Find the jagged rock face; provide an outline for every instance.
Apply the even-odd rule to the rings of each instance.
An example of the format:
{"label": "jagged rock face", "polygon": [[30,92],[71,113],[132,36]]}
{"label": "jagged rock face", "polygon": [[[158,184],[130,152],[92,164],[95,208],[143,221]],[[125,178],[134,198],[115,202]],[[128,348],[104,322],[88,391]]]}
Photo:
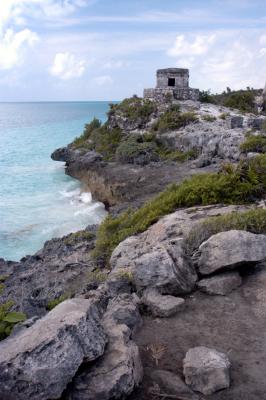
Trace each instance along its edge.
{"label": "jagged rock face", "polygon": [[138,347],[131,339],[131,332],[139,326],[141,322],[137,307],[137,301],[133,296],[127,295],[122,295],[113,299],[109,304],[103,319],[103,325],[108,337],[108,345],[104,354],[93,366],[89,366],[82,372],[75,377],[66,394],[67,400],[104,400],[124,398],[130,394],[137,385],[141,382],[143,373]]}
{"label": "jagged rock face", "polygon": [[201,274],[206,275],[226,269],[233,269],[241,265],[247,265],[261,262],[266,259],[266,236],[238,230],[230,230],[232,231],[222,232],[212,236],[205,242],[200,245],[198,255],[198,259],[197,263]]}
{"label": "jagged rock face", "polygon": [[190,349],[187,353],[183,363],[183,370],[185,377],[186,383],[194,390],[204,394],[205,395],[209,395],[219,390],[227,388],[230,386],[230,378],[229,374],[230,362],[226,355],[215,350],[201,346]]}
{"label": "jagged rock face", "polygon": [[44,317],[28,328],[19,332],[15,336],[0,342],[0,398],[14,400],[43,400],[59,398],[69,381],[73,378],[83,361],[92,361],[103,354],[107,339],[103,328],[100,323],[99,314],[97,309],[91,300],[79,299],[72,299],[62,303]]}
{"label": "jagged rock face", "polygon": [[242,279],[239,273],[234,271],[235,272],[228,272],[222,273],[212,277],[200,280],[197,284],[197,287],[203,292],[207,293],[211,295],[227,295],[237,288],[242,285]]}
{"label": "jagged rock face", "polygon": [[11,299],[15,304],[13,308],[25,312],[28,317],[36,315],[43,315],[47,312],[46,308],[49,301],[62,296],[70,297],[74,294],[80,293],[87,288],[90,282],[89,275],[96,267],[95,263],[90,254],[91,250],[94,245],[96,227],[91,227],[86,236],[74,234],[58,239],[53,239],[45,243],[44,247],[33,256],[24,257],[19,263],[0,262],[1,274],[8,276],[5,282],[3,291],[0,296],[0,300],[4,303]]}

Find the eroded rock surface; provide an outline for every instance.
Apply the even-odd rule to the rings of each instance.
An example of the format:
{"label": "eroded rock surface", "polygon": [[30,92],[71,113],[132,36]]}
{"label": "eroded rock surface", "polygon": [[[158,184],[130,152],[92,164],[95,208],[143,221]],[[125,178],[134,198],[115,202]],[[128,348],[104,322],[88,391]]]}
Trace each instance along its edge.
{"label": "eroded rock surface", "polygon": [[98,310],[91,300],[79,299],[72,299],[62,303],[44,317],[36,322],[30,327],[19,332],[14,336],[0,342],[0,398],[14,400],[43,400],[59,398],[69,381],[73,378],[81,364],[85,361],[93,361],[104,353],[107,337],[101,324]]}

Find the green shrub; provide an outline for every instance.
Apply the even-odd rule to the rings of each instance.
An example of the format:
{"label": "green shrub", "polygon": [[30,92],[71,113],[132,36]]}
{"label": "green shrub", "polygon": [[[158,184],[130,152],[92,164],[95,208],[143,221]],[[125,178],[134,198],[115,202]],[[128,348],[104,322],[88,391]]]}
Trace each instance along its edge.
{"label": "green shrub", "polygon": [[233,92],[229,94],[227,98],[223,101],[223,106],[231,108],[238,109],[243,112],[254,112],[254,110],[255,94],[251,91],[236,91],[238,92]]}
{"label": "green shrub", "polygon": [[198,154],[198,153],[197,149],[193,149],[183,152],[179,150],[171,150],[163,146],[158,146],[157,148],[158,156],[159,154],[161,160],[167,160],[179,162],[185,162],[185,161],[197,158]]}
{"label": "green shrub", "polygon": [[110,116],[115,113],[122,113],[124,117],[131,121],[136,119],[140,119],[144,122],[148,121],[152,113],[153,113],[157,110],[156,104],[152,101],[147,99],[143,99],[136,96],[132,96],[134,97],[124,99],[120,104],[114,104],[110,105],[110,110],[108,114]]}
{"label": "green shrub", "polygon": [[248,136],[245,141],[240,145],[240,149],[245,153],[251,152],[266,153],[266,137],[262,136]]}
{"label": "green shrub", "polygon": [[211,103],[216,104],[215,98],[214,95],[211,94],[210,90],[206,91],[200,91],[200,95],[199,98],[200,102],[205,103]]}
{"label": "green shrub", "polygon": [[176,130],[186,126],[191,123],[194,123],[198,121],[198,119],[197,115],[193,112],[180,113],[178,108],[171,108],[159,117],[159,118],[155,123],[152,128],[152,132],[164,133],[172,130]]}
{"label": "green shrub", "polygon": [[231,115],[229,114],[231,113],[225,112],[219,115],[220,120],[221,119],[224,120]]}
{"label": "green shrub", "polygon": [[216,121],[217,118],[215,116],[209,115],[205,115],[201,118],[204,120],[208,122],[212,122]]}
{"label": "green shrub", "polygon": [[242,163],[236,168],[230,165],[224,167],[221,172],[195,175],[184,181],[179,185],[172,185],[167,189],[136,211],[129,210],[116,217],[109,215],[100,226],[97,235],[96,246],[94,252],[94,256],[107,262],[113,250],[121,241],[130,236],[144,231],[161,217],[174,211],[180,207],[188,207],[196,205],[204,205],[222,203],[230,204],[247,202],[266,193],[266,156],[262,155]]}
{"label": "green shrub", "polygon": [[211,217],[196,225],[194,229],[190,232],[186,240],[186,249],[190,254],[194,251],[205,241],[213,235],[217,233],[234,229],[247,231],[258,234],[266,234],[266,209],[256,209],[252,210],[243,212],[236,212],[230,213],[216,217]]}
{"label": "green shrub", "polygon": [[26,316],[25,314],[20,312],[10,311],[10,310],[14,304],[13,300],[8,302],[1,304],[0,305],[0,340],[2,340],[9,336],[12,331],[13,328],[17,323],[22,322],[26,320]]}
{"label": "green shrub", "polygon": [[134,135],[132,134],[120,143],[121,144],[117,147],[116,154],[116,158],[119,162],[126,163],[134,163],[143,165],[151,161],[158,161],[158,156],[156,152],[156,146],[155,142],[151,140],[145,142],[145,137],[138,135]]}
{"label": "green shrub", "polygon": [[85,230],[83,230],[73,233],[65,238],[64,241],[65,244],[70,246],[75,244],[77,240],[84,240],[88,241],[92,240],[95,236],[94,234],[90,232]]}
{"label": "green shrub", "polygon": [[95,118],[88,124],[85,124],[84,130],[83,134],[79,137],[74,139],[73,143],[72,144],[74,148],[79,148],[83,146],[90,137],[93,131],[99,129],[101,126],[101,121]]}
{"label": "green shrub", "polygon": [[46,304],[46,309],[50,311],[54,308],[59,304],[64,301],[68,299],[70,297],[67,295],[61,295],[59,298],[48,301],[47,306]]}

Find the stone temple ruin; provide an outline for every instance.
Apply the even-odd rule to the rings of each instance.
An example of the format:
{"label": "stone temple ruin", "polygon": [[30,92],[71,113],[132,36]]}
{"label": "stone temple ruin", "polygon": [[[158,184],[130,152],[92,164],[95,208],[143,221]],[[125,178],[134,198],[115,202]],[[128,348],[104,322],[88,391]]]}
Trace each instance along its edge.
{"label": "stone temple ruin", "polygon": [[157,83],[156,88],[144,89],[144,98],[152,99],[157,101],[172,100],[192,100],[197,101],[199,98],[199,89],[193,89],[189,87],[189,69],[173,68],[168,68],[166,69],[161,69],[157,70]]}

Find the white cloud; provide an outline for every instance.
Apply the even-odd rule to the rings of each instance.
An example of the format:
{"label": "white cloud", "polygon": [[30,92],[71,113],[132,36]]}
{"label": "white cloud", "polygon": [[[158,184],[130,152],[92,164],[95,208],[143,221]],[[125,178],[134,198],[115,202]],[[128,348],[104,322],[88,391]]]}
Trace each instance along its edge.
{"label": "white cloud", "polygon": [[195,56],[202,55],[208,52],[211,46],[214,42],[216,37],[215,34],[209,36],[205,35],[201,35],[197,35],[191,40],[185,38],[185,35],[178,35],[173,46],[167,51],[167,55],[175,57],[178,56]]}
{"label": "white cloud", "polygon": [[230,31],[217,31],[208,35],[196,34],[194,36],[188,35],[182,35],[178,36],[173,45],[166,53],[175,59],[175,66],[188,67],[191,69],[191,75],[193,82],[193,86],[198,86],[202,89],[210,88],[214,91],[220,91],[229,86],[233,89],[237,89],[244,88],[248,86],[259,87],[263,87],[266,77],[265,72],[266,48],[262,46],[266,37],[260,32],[246,32],[234,30]]}
{"label": "white cloud", "polygon": [[19,32],[15,33],[12,29],[8,29],[0,40],[0,69],[10,69],[15,66],[19,65],[23,62],[23,58],[28,48],[33,46],[38,40],[38,36],[33,32],[28,29],[25,29]]}
{"label": "white cloud", "polygon": [[64,53],[58,53],[56,54],[54,59],[53,64],[50,69],[50,73],[54,76],[64,80],[81,77],[84,73],[86,68],[86,63],[84,60],[80,60],[76,58],[73,54],[66,52]]}
{"label": "white cloud", "polygon": [[102,86],[112,84],[113,80],[112,80],[111,76],[107,75],[102,75],[104,76],[99,76],[95,78],[94,77],[94,81],[97,85]]}

